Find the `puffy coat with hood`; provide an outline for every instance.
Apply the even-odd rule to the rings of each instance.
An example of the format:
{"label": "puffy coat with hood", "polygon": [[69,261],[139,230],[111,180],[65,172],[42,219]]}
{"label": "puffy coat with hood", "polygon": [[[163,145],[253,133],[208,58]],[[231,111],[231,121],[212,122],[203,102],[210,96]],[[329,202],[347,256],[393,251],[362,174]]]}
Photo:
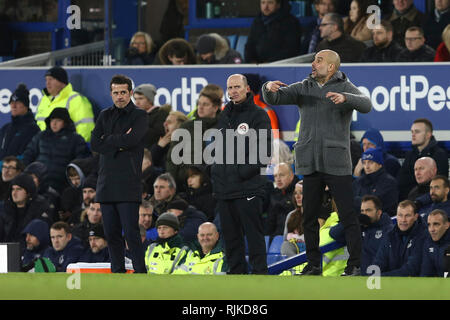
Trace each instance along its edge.
{"label": "puffy coat with hood", "polygon": [[22,255],[22,266],[25,266],[31,263],[35,257],[36,258],[41,257],[50,244],[49,227],[47,223],[39,219],[34,219],[23,229],[22,233],[25,238],[28,233],[34,236],[39,240],[39,246],[34,248],[31,250],[25,248]]}

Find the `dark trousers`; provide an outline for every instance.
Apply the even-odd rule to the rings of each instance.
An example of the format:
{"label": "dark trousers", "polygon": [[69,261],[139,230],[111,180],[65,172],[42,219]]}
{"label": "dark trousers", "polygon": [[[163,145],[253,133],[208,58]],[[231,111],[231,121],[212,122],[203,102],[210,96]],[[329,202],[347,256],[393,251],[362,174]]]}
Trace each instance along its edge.
{"label": "dark trousers", "polygon": [[111,272],[116,273],[122,273],[126,272],[125,265],[125,246],[122,231],[124,232],[124,236],[130,252],[134,270],[135,273],[146,273],[143,247],[140,234],[139,225],[139,203],[135,202],[120,202],[118,203],[101,203],[101,208],[105,234],[111,259]]}
{"label": "dark trousers", "polygon": [[340,223],[344,225],[346,243],[349,254],[347,265],[359,267],[362,243],[361,232],[357,213],[354,212],[353,207],[352,177],[350,175],[344,176],[339,176],[331,175],[319,172],[312,173],[314,174],[304,176],[303,185],[303,211],[304,219],[303,223],[307,258],[309,263],[318,266],[321,264],[321,254],[319,246],[319,232],[318,213],[320,212],[325,186],[328,185],[332,196],[336,204]]}
{"label": "dark trousers", "polygon": [[266,247],[264,238],[262,218],[262,199],[259,197],[250,197],[248,198],[225,200],[219,200],[217,204],[217,208],[220,215],[220,220],[223,238],[225,243],[225,252],[230,274],[248,274],[248,269],[245,257],[245,242],[244,235],[246,236],[248,245],[249,261],[252,268],[252,273],[257,274],[267,274],[267,268]]}

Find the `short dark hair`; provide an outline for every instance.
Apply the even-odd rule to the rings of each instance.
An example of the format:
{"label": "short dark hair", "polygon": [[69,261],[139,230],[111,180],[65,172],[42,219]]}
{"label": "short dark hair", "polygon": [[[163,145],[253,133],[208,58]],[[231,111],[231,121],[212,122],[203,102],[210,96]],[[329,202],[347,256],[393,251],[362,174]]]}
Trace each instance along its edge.
{"label": "short dark hair", "polygon": [[401,201],[398,205],[398,207],[403,208],[407,208],[405,207],[411,206],[413,209],[413,211],[416,215],[417,211],[417,208],[414,202],[414,201],[406,199],[406,200]]}
{"label": "short dark hair", "polygon": [[393,27],[390,21],[386,20],[382,20],[381,19],[380,24],[386,31],[387,32],[393,32]]}
{"label": "short dark hair", "polygon": [[113,76],[110,82],[110,90],[112,90],[112,84],[127,84],[128,86],[128,91],[131,91],[132,89],[132,82],[130,78],[124,75],[118,74],[117,74]]}
{"label": "short dark hair", "polygon": [[377,196],[373,195],[364,195],[361,201],[363,204],[363,202],[372,201],[374,203],[376,210],[382,210],[382,203],[380,199]]}
{"label": "short dark hair", "polygon": [[71,229],[69,225],[65,222],[61,221],[58,221],[53,224],[50,229],[59,230],[65,229],[64,230],[66,233],[67,234],[71,233]]}
{"label": "short dark hair", "polygon": [[414,120],[413,124],[418,123],[424,123],[426,127],[427,130],[431,132],[433,132],[433,126],[431,122],[431,121],[426,118],[419,118],[415,120]]}
{"label": "short dark hair", "polygon": [[417,31],[420,35],[421,36],[423,37],[424,36],[424,32],[422,28],[418,26],[412,26],[408,28],[405,33],[405,35],[407,31],[412,32]]}
{"label": "short dark hair", "polygon": [[22,172],[24,171],[25,167],[25,166],[22,161],[15,156],[10,155],[12,156],[7,156],[2,159],[2,161],[3,163],[8,162],[15,162],[17,171]]}
{"label": "short dark hair", "polygon": [[334,12],[332,13],[328,13],[324,16],[328,16],[330,18],[331,22],[337,25],[338,29],[338,31],[343,32],[344,32],[344,23],[342,18],[338,13],[334,13]]}
{"label": "short dark hair", "polygon": [[450,186],[449,179],[446,177],[442,175],[437,175],[431,179],[431,181],[440,180],[442,180],[444,184],[444,188],[450,188]]}
{"label": "short dark hair", "polygon": [[433,211],[429,213],[429,216],[441,215],[443,222],[443,223],[447,223],[449,221],[447,213],[443,210],[439,209],[437,209],[433,210]]}

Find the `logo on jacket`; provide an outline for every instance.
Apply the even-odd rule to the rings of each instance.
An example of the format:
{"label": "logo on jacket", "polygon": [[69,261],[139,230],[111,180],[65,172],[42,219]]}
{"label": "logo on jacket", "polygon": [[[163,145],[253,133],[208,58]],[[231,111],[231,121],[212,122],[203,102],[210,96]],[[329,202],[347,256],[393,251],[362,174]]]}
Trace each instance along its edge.
{"label": "logo on jacket", "polygon": [[429,253],[434,253],[434,248],[432,247],[429,248]]}
{"label": "logo on jacket", "polygon": [[409,249],[412,245],[412,241],[411,239],[408,243],[407,248]]}
{"label": "logo on jacket", "polygon": [[237,129],[237,133],[242,135],[246,134],[249,130],[249,125],[246,123],[242,123],[238,125]]}
{"label": "logo on jacket", "polygon": [[377,230],[375,234],[375,237],[376,239],[380,239],[382,236],[383,235],[382,230]]}
{"label": "logo on jacket", "polygon": [[59,258],[58,262],[61,266],[64,262],[64,255],[61,255]]}

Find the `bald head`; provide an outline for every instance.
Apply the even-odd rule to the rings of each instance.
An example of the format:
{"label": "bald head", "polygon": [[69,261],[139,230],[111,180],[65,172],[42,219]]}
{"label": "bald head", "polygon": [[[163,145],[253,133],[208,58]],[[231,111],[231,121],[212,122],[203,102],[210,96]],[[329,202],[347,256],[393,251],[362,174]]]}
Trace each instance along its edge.
{"label": "bald head", "polygon": [[291,166],[285,163],[280,163],[274,167],[274,181],[276,185],[276,188],[283,190],[287,189],[293,180],[294,178],[294,174]]}
{"label": "bald head", "polygon": [[206,254],[210,252],[216,245],[219,239],[219,234],[216,227],[213,223],[209,222],[205,222],[199,226],[198,231],[197,237],[200,244],[202,248],[203,253]]}
{"label": "bald head", "polygon": [[326,49],[327,50],[322,50],[317,53],[313,62],[312,63],[312,71],[311,76],[315,79],[322,84],[326,82],[339,70],[340,66],[340,59],[339,55],[335,51]]}
{"label": "bald head", "polygon": [[230,76],[229,76],[227,80],[227,90],[228,96],[232,102],[233,101],[236,105],[242,103],[247,100],[247,94],[250,90],[250,88],[248,84],[247,79],[244,75],[240,74],[234,74]]}
{"label": "bald head", "polygon": [[335,72],[339,70],[340,66],[340,57],[338,53],[332,50],[327,49],[319,52],[319,53],[322,52],[324,53],[324,57],[327,63],[334,66],[334,70]]}
{"label": "bald head", "polygon": [[437,167],[436,163],[434,159],[430,157],[423,157],[416,160],[414,167],[414,171],[417,184],[424,184],[429,183],[434,176],[436,176],[437,172]]}

